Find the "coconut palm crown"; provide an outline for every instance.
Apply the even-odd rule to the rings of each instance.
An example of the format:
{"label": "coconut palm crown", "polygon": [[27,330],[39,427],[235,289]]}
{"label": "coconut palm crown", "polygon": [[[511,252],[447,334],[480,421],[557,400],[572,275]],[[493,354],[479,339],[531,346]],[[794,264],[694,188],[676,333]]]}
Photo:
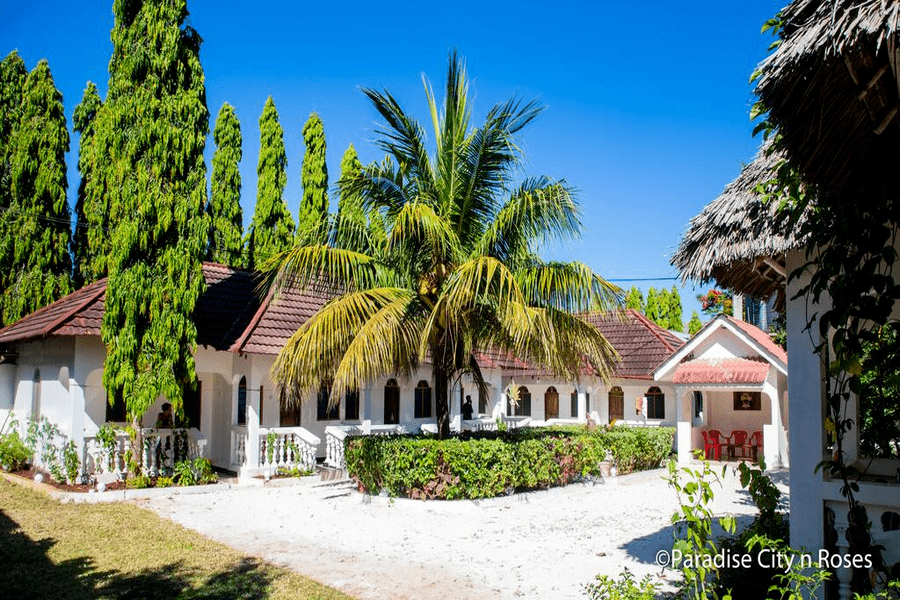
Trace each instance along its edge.
{"label": "coconut palm crown", "polygon": [[358,194],[366,208],[381,214],[387,235],[372,235],[372,229],[348,233],[349,223],[337,223],[325,244],[294,246],[271,265],[275,287],[325,285],[339,292],[289,339],[272,368],[273,379],[294,393],[285,395],[290,403],[327,382],[331,387],[331,402],[377,378],[390,375],[409,376],[421,365],[431,364],[439,430],[443,436],[449,432],[448,386],[457,377],[468,373],[482,390],[486,388],[477,360],[480,353],[512,354],[571,381],[589,372],[608,379],[616,355],[600,332],[578,316],[592,310],[618,310],[622,292],[581,263],[544,262],[536,253],[542,244],[576,239],[582,230],[573,190],[563,181],[545,177],[527,178],[512,186],[524,160],[515,138],[544,109],[536,103],[513,98],[490,109],[481,125],[473,128],[464,59],[450,55],[444,104],[439,112],[429,81],[422,76],[434,131],[434,152],[430,155],[424,128],[385,90],[362,90],[385,121],[376,144],[388,154],[383,163],[369,165],[353,178],[339,182],[342,193]]}

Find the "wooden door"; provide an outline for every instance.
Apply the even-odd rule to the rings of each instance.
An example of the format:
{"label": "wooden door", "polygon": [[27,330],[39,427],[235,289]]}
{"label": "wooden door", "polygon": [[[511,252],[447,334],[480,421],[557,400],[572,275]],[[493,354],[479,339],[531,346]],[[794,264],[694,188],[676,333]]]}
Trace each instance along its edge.
{"label": "wooden door", "polygon": [[624,417],[624,393],[620,387],[616,386],[609,391],[609,419],[611,423],[614,420],[622,420]]}
{"label": "wooden door", "polygon": [[555,387],[550,386],[545,393],[545,420],[550,419],[559,418],[559,395]]}

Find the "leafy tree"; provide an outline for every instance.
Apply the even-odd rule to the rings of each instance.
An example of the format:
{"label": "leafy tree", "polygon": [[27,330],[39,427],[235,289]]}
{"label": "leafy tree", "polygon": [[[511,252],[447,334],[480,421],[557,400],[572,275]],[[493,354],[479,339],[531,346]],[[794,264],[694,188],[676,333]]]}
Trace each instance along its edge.
{"label": "leafy tree", "polygon": [[642,313],[644,312],[644,301],[642,291],[636,286],[632,286],[626,295],[625,301],[626,305],[626,308],[635,310]]}
{"label": "leafy tree", "polygon": [[733,315],[733,297],[731,292],[712,289],[706,295],[698,295],[697,298],[701,303],[701,308],[704,313],[709,316],[715,316],[719,314]]}
{"label": "leafy tree", "polygon": [[207,210],[210,220],[210,227],[207,254],[209,260],[234,267],[242,266],[243,242],[242,238],[243,216],[240,203],[241,189],[241,178],[239,170],[239,164],[242,157],[242,139],[240,125],[233,107],[226,102],[222,106],[217,117],[213,135],[216,147],[212,160],[211,194]]}
{"label": "leafy tree", "polygon": [[283,130],[279,122],[276,106],[270,95],[267,100],[259,120],[260,134],[260,150],[257,171],[257,197],[255,210],[246,245],[247,253],[246,266],[252,269],[262,265],[275,254],[291,248],[294,231],[294,223],[283,197],[286,180],[287,159],[285,150]]}
{"label": "leafy tree", "polygon": [[[361,197],[357,194],[351,192],[345,185],[340,191],[337,217],[336,222],[336,245],[353,250],[366,251],[368,247],[368,221]],[[353,144],[350,144],[344,154],[341,163],[341,170],[340,181],[348,184],[358,178],[362,171],[362,167]]]}
{"label": "leafy tree", "polygon": [[323,225],[327,223],[328,211],[328,199],[327,195],[328,179],[326,160],[326,146],[324,126],[317,113],[313,112],[308,119],[302,131],[305,145],[305,152],[302,164],[301,177],[303,193],[299,208],[297,238],[300,243],[323,242],[326,231]]}
{"label": "leafy tree", "polygon": [[0,261],[5,267],[2,277],[3,289],[0,301],[3,323],[11,323],[71,291],[71,258],[69,252],[71,229],[70,214],[66,196],[68,186],[65,155],[69,148],[69,138],[61,95],[55,85],[47,62],[43,59],[25,78],[17,120],[12,126],[7,149],[11,203],[3,215],[4,244]]}
{"label": "leafy tree", "polygon": [[[99,241],[108,239],[105,233],[106,225],[105,216],[99,215],[89,220],[86,214],[87,188],[94,171],[94,149],[95,119],[102,105],[96,84],[88,82],[81,101],[75,108],[73,119],[74,130],[80,134],[78,167],[81,178],[78,189],[75,210],[76,222],[71,244],[74,265],[73,282],[75,287],[79,288],[94,278],[95,269],[92,265],[91,256],[98,253],[95,247],[93,254],[89,245],[89,238]],[[88,235],[89,228],[101,226],[101,231]],[[104,253],[108,250],[104,249],[99,252]]]}
{"label": "leafy tree", "polygon": [[860,429],[860,450],[863,456],[886,458],[900,458],[900,337],[897,323],[889,323],[879,328],[876,339],[865,344],[863,348],[860,379],[862,387],[859,397]]}
{"label": "leafy tree", "polygon": [[696,311],[692,311],[691,319],[688,324],[688,334],[692,335],[696,334],[701,328],[702,330],[703,325]]}
{"label": "leafy tree", "polygon": [[658,295],[654,287],[649,287],[647,295],[645,309],[645,315],[647,318],[655,323],[659,320],[660,314],[660,309]]}
{"label": "leafy tree", "polygon": [[547,240],[571,239],[581,233],[577,204],[565,183],[543,177],[527,178],[514,188],[509,182],[522,166],[516,135],[542,112],[538,104],[513,98],[489,110],[482,125],[472,126],[465,64],[454,54],[450,56],[444,104],[439,109],[429,86],[425,85],[434,133],[434,154],[429,156],[423,126],[403,109],[388,91],[363,90],[385,122],[378,144],[393,160],[367,167],[355,181],[342,183],[340,188],[362,195],[364,206],[381,210],[390,233],[385,244],[367,254],[325,245],[297,246],[286,257],[275,280],[276,287],[292,281],[301,286],[325,280],[343,292],[311,318],[287,343],[274,364],[273,377],[293,392],[286,401],[294,403],[326,381],[332,382],[331,403],[349,391],[388,374],[409,375],[420,366],[431,365],[439,430],[445,436],[449,431],[449,383],[460,373],[469,373],[483,389],[484,382],[476,361],[477,352],[495,350],[525,357],[570,380],[588,363],[603,377],[609,376],[614,352],[599,330],[576,315],[596,307],[614,309],[620,306],[622,292],[580,263],[544,262],[532,251]]}
{"label": "leafy tree", "polygon": [[658,311],[657,318],[653,321],[662,328],[667,328],[669,323],[669,312],[671,300],[669,291],[664,288],[657,292],[657,301]]}
{"label": "leafy tree", "polygon": [[115,1],[114,5],[113,52],[109,67],[109,92],[96,117],[94,140],[97,168],[87,187],[89,201],[107,195],[111,240],[107,257],[108,279],[102,337],[107,350],[103,379],[111,402],[122,397],[137,431],[136,448],[140,449],[140,419],[158,397],[165,396],[178,414],[183,412],[183,392],[196,381],[194,358],[196,331],[192,318],[193,308],[205,285],[201,268],[209,230],[206,213],[206,174],[203,153],[208,130],[204,77],[199,56],[201,38],[185,21],[188,16],[185,0]]}
{"label": "leafy tree", "polygon": [[6,208],[12,205],[12,196],[10,166],[10,158],[12,147],[12,137],[13,131],[19,120],[19,111],[22,105],[25,82],[28,73],[24,62],[16,51],[12,51],[0,64],[0,206]]}
{"label": "leafy tree", "polygon": [[677,287],[673,284],[669,297],[668,323],[665,327],[670,330],[679,332],[683,332],[683,310],[680,295]]}

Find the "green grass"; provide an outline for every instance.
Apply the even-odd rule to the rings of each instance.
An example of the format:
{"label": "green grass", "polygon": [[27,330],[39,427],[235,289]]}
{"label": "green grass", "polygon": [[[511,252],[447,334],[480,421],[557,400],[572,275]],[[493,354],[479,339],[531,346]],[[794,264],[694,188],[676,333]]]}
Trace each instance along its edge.
{"label": "green grass", "polygon": [[131,504],[62,504],[42,494],[0,479],[0,595],[12,598],[230,598],[259,599],[263,598],[346,599],[351,597],[302,576],[238,552]]}

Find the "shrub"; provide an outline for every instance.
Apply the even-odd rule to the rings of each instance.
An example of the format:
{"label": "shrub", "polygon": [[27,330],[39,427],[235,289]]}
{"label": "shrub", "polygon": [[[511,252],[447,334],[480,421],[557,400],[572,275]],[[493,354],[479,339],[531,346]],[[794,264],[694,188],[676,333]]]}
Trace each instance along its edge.
{"label": "shrub", "polygon": [[660,592],[660,583],[648,574],[639,582],[635,580],[634,576],[627,568],[617,579],[604,575],[596,575],[596,582],[589,583],[584,586],[585,592],[590,600],[654,600]]}
{"label": "shrub", "polygon": [[195,485],[198,480],[197,476],[193,468],[193,464],[188,461],[181,461],[174,464],[173,474],[173,478],[179,486],[188,486]]}
{"label": "shrub", "polygon": [[15,471],[25,468],[32,460],[33,453],[19,435],[17,431],[13,431],[7,434],[0,435],[0,464],[5,470]]}
{"label": "shrub", "polygon": [[140,475],[133,477],[129,478],[126,483],[126,487],[134,489],[143,489],[147,488],[152,487],[152,481],[148,476],[144,475]]}
{"label": "shrub", "polygon": [[364,491],[375,493],[385,490],[392,496],[447,499],[492,497],[517,489],[534,489],[567,484],[586,476],[599,475],[599,466],[609,450],[620,463],[620,472],[657,467],[670,453],[674,431],[668,428],[630,428],[626,426],[589,431],[581,426],[530,428],[507,431],[466,433],[441,441],[429,436],[372,436],[350,437],[345,442],[345,455],[348,471]]}

